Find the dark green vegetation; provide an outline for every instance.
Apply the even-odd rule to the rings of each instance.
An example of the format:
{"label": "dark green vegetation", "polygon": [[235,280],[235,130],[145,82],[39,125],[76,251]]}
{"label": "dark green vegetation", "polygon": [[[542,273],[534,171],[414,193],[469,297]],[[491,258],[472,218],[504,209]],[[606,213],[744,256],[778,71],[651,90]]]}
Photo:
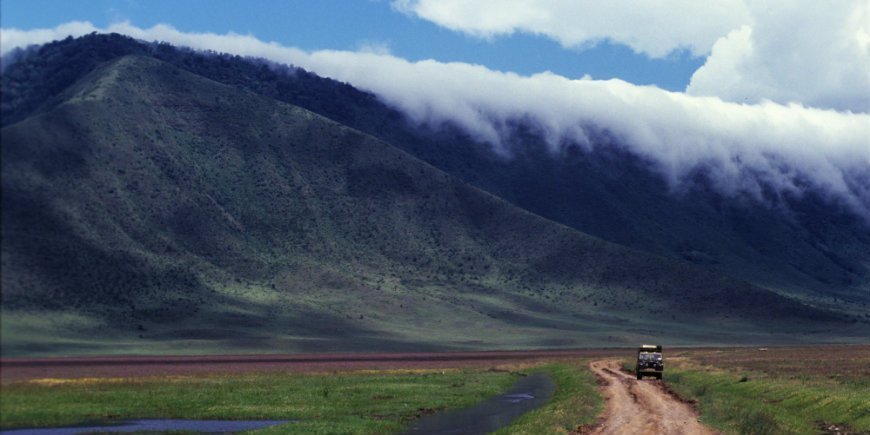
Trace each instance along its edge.
{"label": "dark green vegetation", "polygon": [[[3,73],[2,194],[2,333],[3,354],[263,352],[562,347],[642,342],[649,337],[673,343],[853,339],[867,332],[868,322],[849,316],[865,303],[864,233],[852,232],[857,221],[836,217],[818,228],[826,247],[838,253],[825,258],[851,271],[826,294],[804,287],[798,301],[757,285],[774,282],[759,278],[754,285],[672,257],[669,247],[651,249],[644,238],[618,239],[641,222],[662,228],[637,230],[656,240],[674,232],[692,234],[691,222],[714,222],[667,201],[696,201],[676,198],[634,159],[615,151],[591,156],[572,153],[557,161],[526,131],[528,149],[511,160],[495,157],[486,147],[448,129],[439,133],[412,127],[370,95],[310,74],[227,56],[208,56],[116,36],[92,36],[48,45]],[[775,265],[756,261],[759,252],[772,262],[784,251],[799,265],[814,251],[797,246],[760,245],[748,251],[741,238],[714,226],[690,238],[718,245],[722,236],[738,260],[721,271],[749,262],[793,283],[813,281]],[[661,220],[632,216],[673,209],[674,227],[661,226]],[[586,235],[575,228],[663,255],[652,255]],[[473,186],[490,190],[568,227],[528,212]],[[636,201],[636,210],[599,203],[604,195],[620,201]],[[595,195],[584,201],[546,190],[552,185],[567,193]],[[276,100],[293,102],[328,115],[330,119]],[[811,260],[813,274],[829,267]],[[776,240],[802,240],[779,231]],[[693,248],[692,258],[715,258]],[[635,183],[662,191],[633,190]],[[760,221],[780,222],[761,211]],[[603,228],[585,228],[583,222],[598,222]],[[774,289],[794,295],[788,284]],[[560,161],[590,167],[562,167]],[[532,172],[544,177],[530,183]]]}
{"label": "dark green vegetation", "polygon": [[727,433],[756,434],[769,434],[863,433],[870,432],[870,352],[868,346],[834,347],[822,346],[814,348],[774,348],[764,351],[752,349],[680,352],[680,357],[671,358],[665,378],[667,385],[682,397],[697,401],[697,406],[705,422]]}
{"label": "dark green vegetation", "polygon": [[441,410],[466,407],[507,389],[517,377],[507,372],[453,370],[436,370],[306,375],[280,374],[259,374],[218,376],[40,380],[3,386],[3,398],[0,402],[0,426],[4,429],[27,427],[43,427],[85,424],[108,424],[134,418],[257,419],[299,420],[288,424],[264,430],[260,433],[395,433],[420,415]]}

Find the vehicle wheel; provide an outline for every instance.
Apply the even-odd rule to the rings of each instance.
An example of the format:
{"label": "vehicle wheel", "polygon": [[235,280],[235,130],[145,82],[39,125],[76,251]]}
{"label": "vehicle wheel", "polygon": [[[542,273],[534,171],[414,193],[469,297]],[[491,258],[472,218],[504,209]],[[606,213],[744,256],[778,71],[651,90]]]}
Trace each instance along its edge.
{"label": "vehicle wheel", "polygon": [[660,373],[656,375],[656,378],[659,380],[663,379],[662,378],[662,374]]}
{"label": "vehicle wheel", "polygon": [[643,379],[642,378],[642,374],[641,373],[637,373],[636,375],[636,379],[639,380]]}

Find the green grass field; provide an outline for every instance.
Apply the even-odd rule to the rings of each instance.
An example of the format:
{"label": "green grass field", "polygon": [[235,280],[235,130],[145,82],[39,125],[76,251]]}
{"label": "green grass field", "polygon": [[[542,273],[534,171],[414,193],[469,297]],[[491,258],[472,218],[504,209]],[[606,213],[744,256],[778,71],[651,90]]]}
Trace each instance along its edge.
{"label": "green grass field", "polygon": [[503,372],[452,370],[404,371],[392,372],[364,372],[331,374],[277,374],[109,379],[46,379],[4,386],[0,408],[0,424],[5,429],[24,427],[56,426],[99,423],[106,424],[132,418],[245,419],[298,420],[265,432],[322,433],[387,433],[396,431],[420,414],[439,410],[468,406],[509,387],[516,376]]}
{"label": "green grass field", "polygon": [[[460,369],[432,370],[428,369],[309,374],[258,374],[210,376],[84,379],[41,379],[4,385],[0,409],[0,425],[3,429],[111,423],[136,418],[237,419],[271,419],[296,421],[260,431],[266,433],[397,433],[412,420],[433,412],[466,407],[506,390],[518,377],[508,370]],[[557,382],[557,392],[547,405],[523,416],[503,433],[566,433],[580,425],[592,422],[602,406],[595,389],[594,378],[585,369],[586,361],[578,361],[535,367],[509,367],[513,370],[546,372]]]}
{"label": "green grass field", "polygon": [[704,422],[726,433],[755,434],[805,434],[830,433],[836,427],[840,432],[857,433],[870,433],[870,352],[866,346],[851,346],[825,347],[808,348],[750,349],[684,352],[671,359],[666,370],[665,382],[678,395],[696,401]]}

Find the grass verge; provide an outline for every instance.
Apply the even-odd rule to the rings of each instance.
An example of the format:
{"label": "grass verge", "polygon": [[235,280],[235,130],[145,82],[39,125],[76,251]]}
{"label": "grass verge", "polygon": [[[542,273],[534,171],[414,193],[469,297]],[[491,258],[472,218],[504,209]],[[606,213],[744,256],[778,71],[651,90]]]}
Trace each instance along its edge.
{"label": "grass verge", "polygon": [[516,380],[510,373],[456,369],[444,370],[333,373],[324,375],[300,374],[254,374],[218,376],[103,379],[47,379],[4,385],[0,405],[0,425],[3,429],[91,424],[110,424],[133,418],[242,419],[272,419],[296,421],[257,433],[389,433],[401,430],[408,421],[430,412],[469,406],[506,389]]}
{"label": "grass verge", "polygon": [[542,434],[569,433],[581,426],[595,423],[597,417],[603,409],[603,401],[597,390],[595,375],[588,369],[588,360],[581,360],[570,363],[558,363],[545,365],[534,369],[549,375],[557,385],[556,391],[551,399],[546,405],[525,414],[510,425],[495,433],[500,435],[513,434]]}
{"label": "grass verge", "polygon": [[707,366],[679,363],[669,365],[665,377],[666,384],[680,396],[696,401],[704,422],[726,433],[755,434],[807,434],[828,433],[832,428],[870,434],[870,399],[864,386],[817,379],[793,379],[761,372],[745,371],[729,371]]}

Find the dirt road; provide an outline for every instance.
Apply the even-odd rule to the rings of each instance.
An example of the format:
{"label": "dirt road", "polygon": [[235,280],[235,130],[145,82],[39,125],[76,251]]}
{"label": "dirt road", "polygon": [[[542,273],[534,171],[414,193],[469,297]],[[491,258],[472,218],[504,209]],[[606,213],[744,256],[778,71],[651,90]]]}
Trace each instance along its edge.
{"label": "dirt road", "polygon": [[590,368],[604,381],[603,392],[606,401],[605,420],[591,432],[596,435],[615,434],[715,434],[712,430],[698,422],[697,414],[690,406],[676,399],[663,389],[660,382],[647,378],[638,382],[633,376],[620,372],[620,362],[616,360],[603,360],[591,363]]}

